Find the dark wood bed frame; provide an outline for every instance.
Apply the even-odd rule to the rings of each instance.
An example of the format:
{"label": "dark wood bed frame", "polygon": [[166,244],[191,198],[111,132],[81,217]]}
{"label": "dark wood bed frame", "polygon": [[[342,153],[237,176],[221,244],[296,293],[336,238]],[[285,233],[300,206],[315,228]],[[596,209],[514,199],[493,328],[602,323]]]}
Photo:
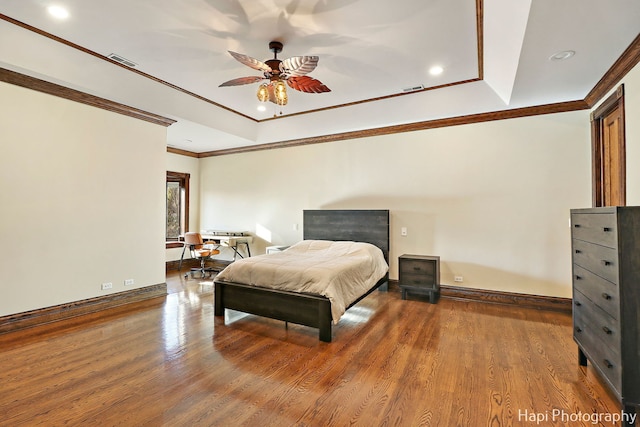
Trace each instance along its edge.
{"label": "dark wood bed frame", "polygon": [[[223,316],[226,308],[252,314],[307,326],[318,328],[320,341],[332,342],[332,322],[330,302],[327,298],[320,296],[261,288],[237,283],[214,280],[215,294],[214,316]],[[381,249],[388,264],[389,261],[389,210],[304,210],[303,215],[303,240],[314,240],[355,241],[370,243]],[[354,305],[376,289],[388,290],[388,272],[368,291],[346,308]]]}

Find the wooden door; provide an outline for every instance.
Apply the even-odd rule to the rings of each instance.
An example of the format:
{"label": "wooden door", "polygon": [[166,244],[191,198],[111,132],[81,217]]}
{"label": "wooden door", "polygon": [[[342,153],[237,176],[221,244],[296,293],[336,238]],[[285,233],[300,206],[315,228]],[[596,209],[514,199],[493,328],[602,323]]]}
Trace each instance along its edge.
{"label": "wooden door", "polygon": [[626,158],[624,124],[623,86],[620,86],[614,95],[607,99],[592,115],[593,176],[593,185],[594,189],[593,200],[593,206],[624,206],[626,202]]}

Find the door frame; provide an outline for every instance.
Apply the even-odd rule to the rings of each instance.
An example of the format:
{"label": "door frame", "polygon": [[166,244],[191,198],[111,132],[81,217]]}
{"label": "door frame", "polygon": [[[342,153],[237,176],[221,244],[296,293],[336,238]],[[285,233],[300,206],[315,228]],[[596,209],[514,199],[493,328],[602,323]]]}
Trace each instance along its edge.
{"label": "door frame", "polygon": [[616,88],[615,92],[608,97],[601,105],[592,112],[590,118],[591,124],[592,166],[592,203],[594,207],[604,206],[603,182],[604,178],[602,175],[604,127],[603,122],[605,117],[618,108],[620,112],[620,118],[621,137],[619,143],[619,147],[620,157],[619,161],[620,167],[620,187],[621,201],[622,205],[626,205],[626,147],[624,103],[624,85],[622,84]]}

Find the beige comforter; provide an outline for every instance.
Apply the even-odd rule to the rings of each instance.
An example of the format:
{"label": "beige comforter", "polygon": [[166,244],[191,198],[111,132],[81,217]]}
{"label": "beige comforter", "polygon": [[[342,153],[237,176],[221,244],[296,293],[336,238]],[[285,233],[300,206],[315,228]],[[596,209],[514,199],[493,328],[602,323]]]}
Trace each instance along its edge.
{"label": "beige comforter", "polygon": [[256,256],[235,261],[218,274],[215,280],[232,282],[268,288],[325,296],[331,301],[332,321],[336,324],[349,305],[371,288],[389,269],[380,249],[368,243],[318,240],[304,240],[281,252]]}

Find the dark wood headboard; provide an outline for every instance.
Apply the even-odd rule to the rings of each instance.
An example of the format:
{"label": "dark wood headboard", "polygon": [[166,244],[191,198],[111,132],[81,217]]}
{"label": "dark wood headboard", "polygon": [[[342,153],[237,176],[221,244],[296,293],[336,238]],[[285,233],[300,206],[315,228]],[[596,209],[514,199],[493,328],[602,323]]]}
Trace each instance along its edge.
{"label": "dark wood headboard", "polygon": [[356,241],[373,244],[381,249],[387,262],[389,261],[389,210],[303,210],[303,240],[310,240]]}

